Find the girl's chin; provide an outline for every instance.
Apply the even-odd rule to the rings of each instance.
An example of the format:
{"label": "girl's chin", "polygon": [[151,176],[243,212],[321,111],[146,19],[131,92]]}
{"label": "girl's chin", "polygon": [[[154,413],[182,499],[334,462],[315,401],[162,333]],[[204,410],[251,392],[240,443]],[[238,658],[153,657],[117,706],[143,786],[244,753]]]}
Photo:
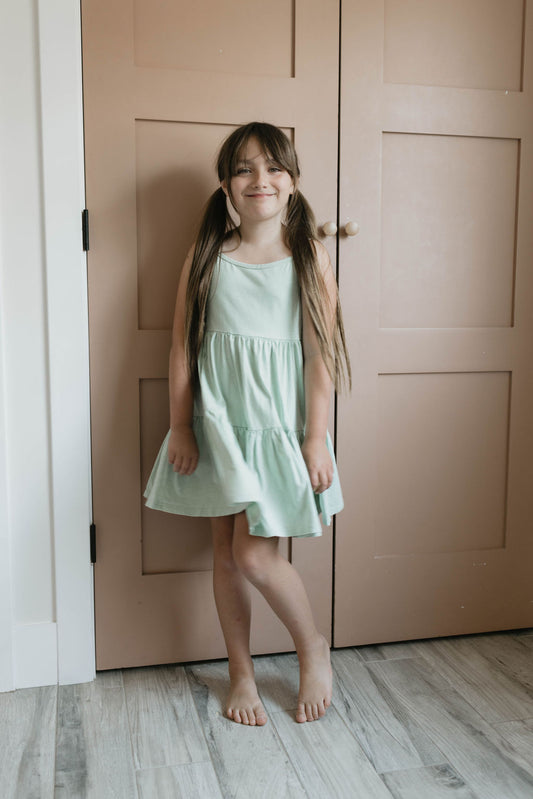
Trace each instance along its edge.
{"label": "girl's chin", "polygon": [[262,209],[258,207],[258,208],[252,210],[248,209],[244,212],[239,212],[239,214],[241,221],[248,221],[252,222],[273,220],[277,218],[281,221],[283,215],[284,209],[275,211],[271,211],[265,208]]}

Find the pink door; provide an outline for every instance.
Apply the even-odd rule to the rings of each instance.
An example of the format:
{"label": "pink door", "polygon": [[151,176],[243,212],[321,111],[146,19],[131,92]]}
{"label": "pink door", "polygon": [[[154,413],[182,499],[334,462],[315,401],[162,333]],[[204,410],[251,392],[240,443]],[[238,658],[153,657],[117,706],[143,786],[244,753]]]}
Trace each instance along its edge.
{"label": "pink door", "polygon": [[[168,428],[167,373],[172,313],[180,270],[204,202],[216,186],[213,159],[219,143],[232,127],[258,118],[284,127],[294,138],[303,164],[303,187],[322,222],[336,217],[337,187],[338,49],[338,2],[287,0],[171,3],[160,0],[82,0],[87,199],[91,220],[89,271],[94,515],[97,532],[97,560],[95,566],[97,661],[98,669],[223,657],[225,650],[212,595],[212,562],[208,521],[168,515],[143,508],[142,491],[158,448]],[[323,538],[296,543],[288,552],[307,584],[321,631],[331,638],[332,533],[325,529]],[[254,605],[253,652],[283,651],[294,647],[284,628],[258,594]]]}
{"label": "pink door", "polygon": [[[354,394],[338,402],[337,433],[339,467],[347,505],[336,524],[334,642],[341,646],[523,627],[533,625],[532,561],[533,551],[533,325],[533,20],[522,2],[346,0],[342,5],[340,220],[340,287],[354,367]],[[349,221],[360,226],[356,236],[344,235]]]}

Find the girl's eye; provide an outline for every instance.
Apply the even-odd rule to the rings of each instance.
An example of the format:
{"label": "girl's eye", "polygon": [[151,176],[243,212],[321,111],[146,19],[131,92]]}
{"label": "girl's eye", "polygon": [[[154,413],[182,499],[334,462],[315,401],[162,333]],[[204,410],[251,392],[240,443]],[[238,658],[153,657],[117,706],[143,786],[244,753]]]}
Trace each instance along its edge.
{"label": "girl's eye", "polygon": [[242,167],[243,168],[238,168],[236,174],[238,175],[242,174],[246,174],[250,172],[250,169]]}
{"label": "girl's eye", "polygon": [[280,167],[276,166],[271,166],[269,169],[269,171],[274,172],[281,172],[282,170]]}

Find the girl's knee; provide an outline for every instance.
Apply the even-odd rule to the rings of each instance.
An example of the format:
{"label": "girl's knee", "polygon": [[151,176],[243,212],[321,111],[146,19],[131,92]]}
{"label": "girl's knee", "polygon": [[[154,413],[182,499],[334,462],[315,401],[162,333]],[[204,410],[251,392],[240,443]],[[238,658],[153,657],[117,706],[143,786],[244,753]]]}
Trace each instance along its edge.
{"label": "girl's knee", "polygon": [[264,578],[265,565],[264,560],[260,555],[256,548],[253,544],[249,546],[235,546],[233,550],[233,558],[239,571],[253,584],[260,583]]}
{"label": "girl's knee", "polygon": [[259,586],[267,581],[274,560],[278,557],[277,548],[277,540],[254,537],[248,533],[234,536],[233,547],[233,558],[239,571],[252,583]]}

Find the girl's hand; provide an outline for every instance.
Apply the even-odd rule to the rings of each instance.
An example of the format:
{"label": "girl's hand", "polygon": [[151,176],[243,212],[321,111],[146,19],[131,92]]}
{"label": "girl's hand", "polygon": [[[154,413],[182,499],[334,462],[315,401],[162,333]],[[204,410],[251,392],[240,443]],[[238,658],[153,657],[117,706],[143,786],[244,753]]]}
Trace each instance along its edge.
{"label": "girl's hand", "polygon": [[188,425],[181,425],[172,429],[168,445],[168,459],[170,464],[173,464],[174,471],[183,475],[191,475],[195,470],[197,466],[199,457],[199,452],[195,436],[192,428]]}
{"label": "girl's hand", "polygon": [[316,493],[321,493],[331,486],[333,479],[333,467],[332,460],[325,442],[321,439],[304,439],[301,449],[304,460],[308,470],[313,490]]}

